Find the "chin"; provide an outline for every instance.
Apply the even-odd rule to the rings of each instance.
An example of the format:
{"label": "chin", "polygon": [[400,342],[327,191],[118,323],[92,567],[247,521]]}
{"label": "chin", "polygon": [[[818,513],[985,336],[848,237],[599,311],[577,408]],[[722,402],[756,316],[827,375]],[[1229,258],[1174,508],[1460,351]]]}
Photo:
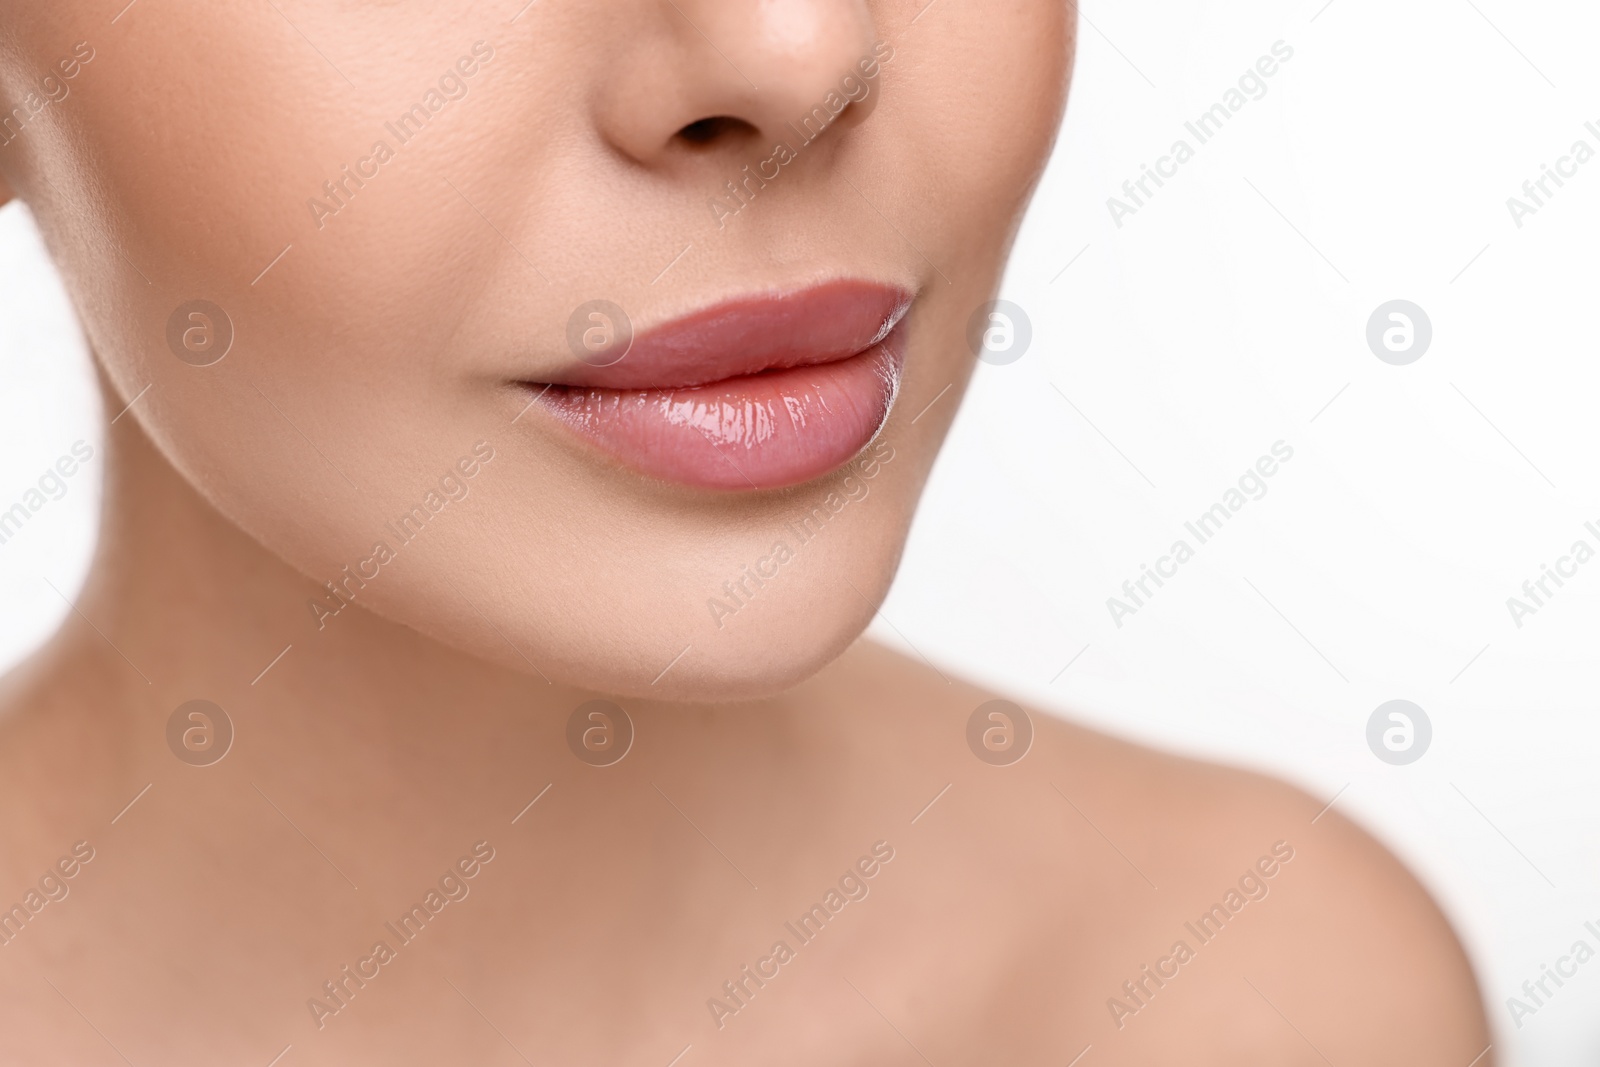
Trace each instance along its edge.
{"label": "chin", "polygon": [[759,700],[776,696],[815,675],[844,652],[865,630],[892,577],[892,569],[875,572],[859,565],[846,569],[818,559],[812,575],[784,575],[791,583],[784,588],[773,582],[717,627],[703,606],[693,631],[682,628],[681,601],[675,595],[659,626],[644,627],[586,647],[581,660],[570,664],[558,681],[623,697],[681,703],[719,703]]}
{"label": "chin", "polygon": [[863,603],[857,611],[820,620],[806,615],[774,619],[771,623],[751,628],[750,634],[739,640],[710,646],[696,659],[697,648],[691,650],[659,683],[639,689],[618,691],[621,696],[686,703],[719,703],[757,701],[776,696],[811,678],[839,656],[859,637],[872,617],[872,609]]}
{"label": "chin", "polygon": [[872,607],[858,600],[855,607],[836,599],[830,613],[773,610],[762,622],[749,624],[741,633],[691,642],[682,636],[648,632],[611,636],[584,647],[544,653],[544,659],[534,659],[535,650],[518,639],[531,656],[525,660],[495,633],[448,631],[430,627],[421,630],[424,636],[530,677],[535,682],[547,681],[565,690],[656,702],[695,704],[761,701],[785,692],[823,670],[859,637],[873,616]]}
{"label": "chin", "polygon": [[[736,538],[708,563],[688,569],[666,557],[608,559],[612,551],[596,551],[534,574],[502,556],[501,567],[468,574],[440,564],[457,555],[443,552],[385,591],[373,586],[359,613],[413,632],[433,642],[526,676],[540,690],[548,683],[577,700],[588,694],[674,703],[718,703],[759,700],[782,693],[822,670],[861,636],[892,581],[903,543],[899,522],[893,531],[875,523],[855,534],[840,528],[824,544],[812,543],[781,566],[769,559],[771,539]],[[355,613],[340,613],[317,638],[358,639]],[[750,559],[749,566],[726,564],[728,558]]]}

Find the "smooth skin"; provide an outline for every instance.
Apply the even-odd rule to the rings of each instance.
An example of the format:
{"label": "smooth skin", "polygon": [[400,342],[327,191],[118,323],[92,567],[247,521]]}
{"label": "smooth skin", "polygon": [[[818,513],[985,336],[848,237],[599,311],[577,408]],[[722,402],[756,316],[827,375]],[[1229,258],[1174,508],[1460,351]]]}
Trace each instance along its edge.
{"label": "smooth skin", "polygon": [[[992,695],[857,638],[890,583],[916,501],[971,365],[965,323],[992,291],[1064,108],[1073,41],[1071,6],[1047,0],[864,3],[859,0],[478,3],[141,0],[135,5],[0,0],[0,95],[20,100],[84,40],[95,55],[0,151],[0,197],[28,203],[81,315],[113,414],[140,397],[106,433],[103,532],[88,582],[56,637],[0,684],[0,906],[19,900],[79,841],[94,853],[0,950],[0,1061],[9,1064],[697,1064],[1065,1064],[1242,1064],[1467,1065],[1490,1044],[1470,966],[1438,908],[1388,853],[1323,803],[1275,782],[1114,741],[1033,711],[1033,748],[1010,767],[982,763],[966,745],[967,718]],[[903,392],[880,436],[895,458],[776,578],[720,625],[705,603],[844,481],[846,471],[779,493],[706,493],[654,482],[604,459],[526,405],[526,382],[561,365],[571,309],[605,297],[646,326],[740,294],[842,277],[884,281],[914,291]],[[894,45],[872,93],[722,225],[706,203],[880,41]],[[1135,1015],[1116,1020],[1107,1005],[1280,841],[1294,858]],[[331,217],[306,204],[481,40],[494,51],[446,106]],[[308,604],[482,440],[494,457],[335,617]],[[879,841],[894,857],[731,1018],[707,1006]],[[308,1007],[398,919],[476,845],[494,856],[332,1016]],[[573,709],[598,696],[625,706],[636,730],[630,751],[608,768],[581,763],[566,743]],[[166,341],[173,309],[198,297],[226,309],[235,348],[209,368],[177,360]],[[197,697],[225,707],[236,736],[220,763],[187,765],[167,745],[173,709]]]}

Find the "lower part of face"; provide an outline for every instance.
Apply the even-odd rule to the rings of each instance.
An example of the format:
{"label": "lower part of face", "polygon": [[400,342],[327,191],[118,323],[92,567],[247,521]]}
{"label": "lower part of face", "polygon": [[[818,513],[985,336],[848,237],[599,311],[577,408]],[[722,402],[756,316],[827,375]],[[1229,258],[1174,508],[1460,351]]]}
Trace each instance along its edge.
{"label": "lower part of face", "polygon": [[[1070,64],[1072,24],[1056,0],[977,4],[850,0],[575,4],[334,2],[220,6],[195,0],[138,4],[107,23],[102,5],[1,0],[0,97],[21,103],[0,126],[0,176],[35,212],[121,404],[148,389],[131,414],[163,455],[215,508],[307,576],[307,629],[330,627],[354,603],[488,658],[591,689],[689,699],[735,698],[784,688],[822,665],[858,635],[891,580],[922,485],[974,361],[968,325],[996,287],[1010,240],[1056,133]],[[892,335],[868,372],[833,349],[853,334],[828,294],[899,294]],[[616,330],[632,337],[615,370],[601,366]]]}

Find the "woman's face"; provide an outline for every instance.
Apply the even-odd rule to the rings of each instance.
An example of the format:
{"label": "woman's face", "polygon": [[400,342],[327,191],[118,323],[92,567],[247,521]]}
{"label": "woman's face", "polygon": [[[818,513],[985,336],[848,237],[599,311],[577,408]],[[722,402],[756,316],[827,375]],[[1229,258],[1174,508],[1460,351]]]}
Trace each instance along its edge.
{"label": "woman's face", "polygon": [[0,180],[35,212],[115,397],[177,471],[223,514],[306,576],[306,640],[346,623],[349,601],[487,658],[587,688],[676,699],[722,699],[774,691],[817,669],[859,634],[891,579],[918,495],[974,361],[968,323],[989,297],[1061,116],[1072,46],[1072,21],[1060,0],[610,0],[259,0],[230,4],[185,0],[0,0]]}

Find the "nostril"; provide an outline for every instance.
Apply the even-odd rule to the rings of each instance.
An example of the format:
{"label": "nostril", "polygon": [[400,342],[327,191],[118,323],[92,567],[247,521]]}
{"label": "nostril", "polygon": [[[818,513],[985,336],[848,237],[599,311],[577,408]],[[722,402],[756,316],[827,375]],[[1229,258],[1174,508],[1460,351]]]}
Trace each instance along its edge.
{"label": "nostril", "polygon": [[675,136],[691,146],[700,147],[719,141],[733,141],[747,139],[757,133],[756,127],[744,120],[729,116],[713,116],[690,123],[677,132]]}

